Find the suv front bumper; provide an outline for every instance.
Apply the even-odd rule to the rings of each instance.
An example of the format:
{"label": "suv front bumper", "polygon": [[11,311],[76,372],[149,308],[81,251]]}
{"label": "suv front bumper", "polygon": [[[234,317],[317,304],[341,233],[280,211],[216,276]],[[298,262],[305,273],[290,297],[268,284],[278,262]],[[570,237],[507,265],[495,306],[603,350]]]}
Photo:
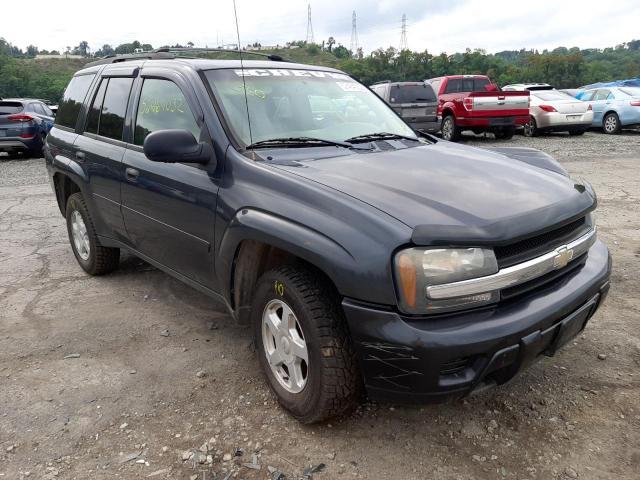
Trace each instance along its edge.
{"label": "suv front bumper", "polygon": [[552,355],[581,331],[602,302],[608,292],[611,267],[611,260],[607,247],[598,240],[588,251],[584,264],[558,279],[492,307],[470,311],[427,317],[408,317],[390,309],[386,310],[344,299],[343,307],[355,346],[367,391],[371,398],[402,403],[418,403],[439,402],[477,392],[494,385],[507,382],[542,355]]}

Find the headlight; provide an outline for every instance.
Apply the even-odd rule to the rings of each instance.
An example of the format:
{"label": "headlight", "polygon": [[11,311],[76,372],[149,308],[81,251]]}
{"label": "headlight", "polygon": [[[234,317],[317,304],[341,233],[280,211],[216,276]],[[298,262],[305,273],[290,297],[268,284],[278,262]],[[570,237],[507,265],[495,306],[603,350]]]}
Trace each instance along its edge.
{"label": "headlight", "polygon": [[499,298],[499,292],[489,292],[470,296],[436,300],[427,297],[427,286],[436,285],[466,280],[498,273],[498,266],[493,250],[480,248],[454,248],[450,249],[436,248],[411,248],[398,252],[394,260],[394,267],[399,297],[399,306],[403,312],[416,314],[421,313],[437,313],[471,307],[496,302]]}

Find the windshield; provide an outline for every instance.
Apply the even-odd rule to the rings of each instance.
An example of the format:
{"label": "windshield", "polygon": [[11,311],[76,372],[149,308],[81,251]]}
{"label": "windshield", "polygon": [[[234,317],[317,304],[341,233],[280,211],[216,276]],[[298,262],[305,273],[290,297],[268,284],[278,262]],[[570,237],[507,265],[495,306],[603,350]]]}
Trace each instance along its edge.
{"label": "windshield", "polygon": [[627,87],[623,88],[619,88],[619,91],[629,96],[636,97],[640,97],[640,88],[636,87]]}
{"label": "windshield", "polygon": [[[375,94],[345,74],[319,71],[282,69],[219,69],[205,72],[206,77],[222,110],[227,123],[235,135],[245,146],[269,139],[307,137],[338,142],[354,137],[380,132],[415,138],[415,133]],[[246,83],[246,104],[243,76]],[[247,121],[247,105],[250,121]]]}
{"label": "windshield", "polygon": [[392,85],[390,93],[390,103],[399,103],[397,104],[408,103],[435,102],[436,98],[434,93],[432,87],[423,83],[421,84],[408,84]]}

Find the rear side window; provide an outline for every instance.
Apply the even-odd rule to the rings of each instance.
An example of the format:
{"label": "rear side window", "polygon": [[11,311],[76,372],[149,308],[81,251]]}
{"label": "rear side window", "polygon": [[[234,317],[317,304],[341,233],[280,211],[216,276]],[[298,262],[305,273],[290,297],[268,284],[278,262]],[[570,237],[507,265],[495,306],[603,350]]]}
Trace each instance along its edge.
{"label": "rear side window", "polygon": [[101,83],[90,110],[86,131],[117,140],[122,140],[126,110],[133,81],[133,78],[117,78],[104,78]]}
{"label": "rear side window", "polygon": [[595,92],[593,91],[589,91],[585,92],[581,95],[579,97],[580,100],[585,101],[590,101],[592,98]]}
{"label": "rear side window", "polygon": [[21,102],[0,101],[0,115],[6,115],[18,113],[22,111],[24,107]]}
{"label": "rear side window", "polygon": [[93,79],[95,75],[84,75],[73,77],[66,89],[63,98],[59,106],[58,113],[56,117],[56,124],[71,128],[75,128],[80,110]]}
{"label": "rear side window", "polygon": [[484,91],[486,86],[490,84],[489,80],[485,78],[462,78],[462,83],[461,92],[469,92]]}
{"label": "rear side window", "polygon": [[456,93],[461,91],[460,89],[461,87],[462,79],[449,79],[447,82],[444,93]]}
{"label": "rear side window", "polygon": [[35,103],[33,104],[32,105],[32,110],[36,113],[42,115],[46,115],[46,114],[41,104]]}
{"label": "rear side window", "polygon": [[593,99],[594,101],[605,100],[610,96],[610,91],[608,90],[598,90],[596,93],[596,94]]}
{"label": "rear side window", "polygon": [[434,92],[431,86],[426,84],[417,84],[415,85],[397,85],[391,86],[390,99],[390,103],[411,103],[434,102],[436,99]]}
{"label": "rear side window", "polygon": [[100,84],[99,88],[95,96],[92,104],[88,114],[88,118],[87,125],[85,131],[91,133],[98,134],[99,120],[107,84],[108,84],[108,79],[103,79]]}
{"label": "rear side window", "polygon": [[142,145],[147,135],[157,130],[174,129],[182,129],[190,131],[197,140],[200,135],[200,129],[182,91],[173,81],[158,79],[145,79],[143,84],[137,112],[134,139],[135,145]]}

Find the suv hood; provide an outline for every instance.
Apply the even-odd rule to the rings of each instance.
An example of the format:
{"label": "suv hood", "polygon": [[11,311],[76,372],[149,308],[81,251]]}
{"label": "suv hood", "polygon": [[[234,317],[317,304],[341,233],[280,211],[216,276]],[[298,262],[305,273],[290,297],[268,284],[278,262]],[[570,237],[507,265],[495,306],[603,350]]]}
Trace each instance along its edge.
{"label": "suv hood", "polygon": [[275,167],[324,185],[360,200],[396,218],[414,230],[413,242],[422,245],[447,243],[466,244],[495,244],[508,243],[535,233],[540,233],[573,220],[595,207],[595,195],[590,186],[576,183],[565,175],[548,170],[548,162],[542,162],[540,166],[523,158],[510,158],[503,154],[441,141],[431,145],[370,153],[351,153],[345,156],[291,161],[295,151],[278,151],[277,158],[290,161],[271,163]]}

